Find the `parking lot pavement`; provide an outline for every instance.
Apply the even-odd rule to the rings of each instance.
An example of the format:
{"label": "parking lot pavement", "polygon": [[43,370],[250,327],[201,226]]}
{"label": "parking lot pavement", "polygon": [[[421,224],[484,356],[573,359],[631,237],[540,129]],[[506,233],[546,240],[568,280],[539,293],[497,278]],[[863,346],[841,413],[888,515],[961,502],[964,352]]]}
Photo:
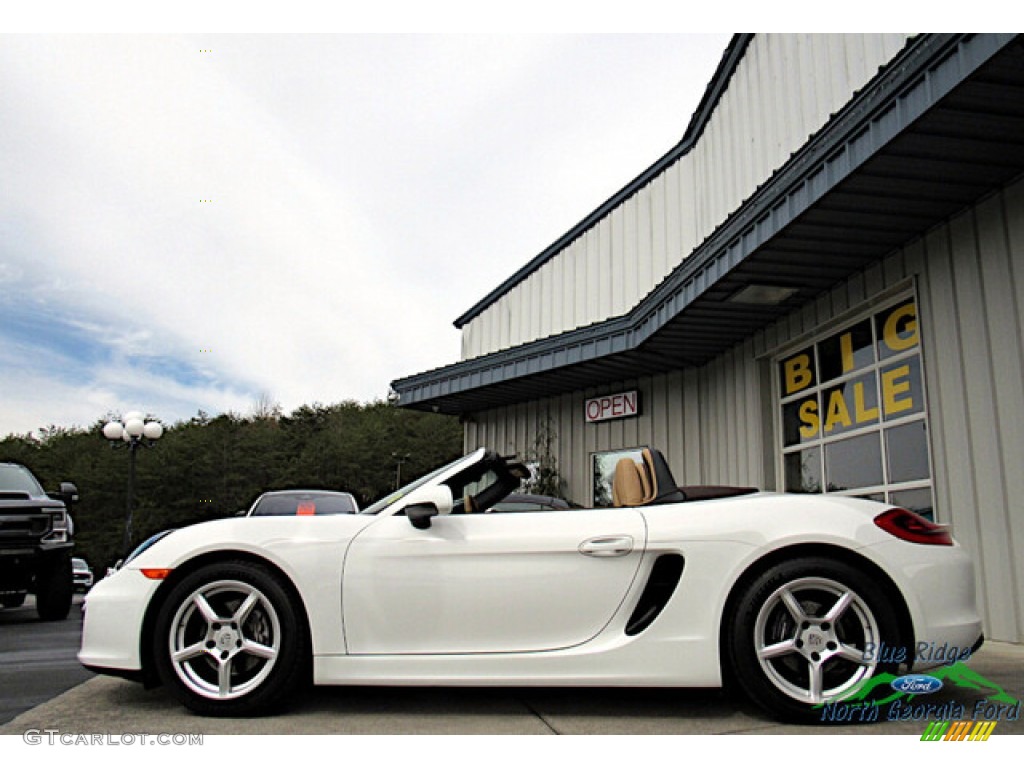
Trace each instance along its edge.
{"label": "parking lot pavement", "polygon": [[70,615],[65,621],[42,621],[38,618],[34,596],[29,595],[22,607],[0,610],[0,723],[6,723],[22,713],[91,678],[92,674],[83,668],[76,658],[81,635],[81,595],[75,595]]}
{"label": "parking lot pavement", "polygon": [[[280,735],[301,734],[489,734],[649,735],[698,734],[902,734],[920,736],[930,720],[982,720],[998,690],[984,687],[974,690],[949,681],[941,692],[916,698],[915,706],[950,703],[964,707],[962,717],[952,708],[950,717],[932,716],[922,709],[922,718],[885,722],[887,707],[879,707],[882,722],[825,727],[783,725],[716,690],[641,689],[383,688],[353,687],[318,688],[306,695],[286,714],[250,719],[197,718],[179,705],[162,689],[146,691],[139,684],[98,676],[1,726],[0,734],[19,735],[32,729],[73,734],[99,733]],[[970,670],[1004,689],[1007,695],[1018,701],[1024,697],[1024,646],[990,642],[969,661]],[[1024,734],[1019,707],[1015,719],[1000,717],[993,735]]]}

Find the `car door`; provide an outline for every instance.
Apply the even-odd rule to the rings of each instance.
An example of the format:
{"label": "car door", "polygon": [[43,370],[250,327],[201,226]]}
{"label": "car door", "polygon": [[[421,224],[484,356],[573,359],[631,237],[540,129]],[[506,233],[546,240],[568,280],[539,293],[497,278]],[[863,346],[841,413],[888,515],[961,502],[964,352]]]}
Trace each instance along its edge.
{"label": "car door", "polygon": [[449,515],[434,518],[428,530],[416,530],[403,515],[382,518],[363,530],[351,543],[344,566],[342,592],[344,625],[348,652],[355,654],[430,654],[548,651],[582,644],[599,633],[620,606],[635,577],[645,545],[646,529],[642,515],[633,508]]}

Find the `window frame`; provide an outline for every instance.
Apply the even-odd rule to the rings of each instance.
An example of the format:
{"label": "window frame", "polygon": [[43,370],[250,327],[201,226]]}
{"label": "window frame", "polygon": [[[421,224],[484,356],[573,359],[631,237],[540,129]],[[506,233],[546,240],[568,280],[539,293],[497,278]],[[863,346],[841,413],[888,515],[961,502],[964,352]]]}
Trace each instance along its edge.
{"label": "window frame", "polygon": [[[851,497],[862,497],[881,494],[888,504],[894,495],[924,489],[931,495],[931,516],[938,520],[936,500],[935,465],[932,446],[923,331],[921,321],[921,303],[914,288],[866,304],[862,309],[828,324],[775,352],[770,361],[774,433],[772,449],[777,485],[780,490],[790,492],[787,486],[786,457],[810,449],[819,449],[818,468],[821,476],[822,494]],[[848,439],[875,434],[879,444],[882,482],[850,489],[830,490],[826,454],[827,446]],[[825,435],[825,421],[828,408],[824,395],[834,388],[869,375],[873,377],[875,404],[879,411],[876,421],[844,429],[837,434]],[[821,380],[822,363],[819,345],[866,321],[870,324],[873,361],[826,381]],[[913,423],[923,423],[925,432],[926,478],[889,483],[890,472],[888,431]],[[919,366],[921,406],[910,414],[885,417],[881,373],[916,357]],[[912,348],[881,356],[879,352],[880,337],[877,318],[909,302],[914,303],[917,340]],[[786,446],[784,407],[813,396],[817,399],[819,424],[817,436]],[[811,384],[790,395],[783,394],[783,362],[808,349],[812,350],[814,380]]]}

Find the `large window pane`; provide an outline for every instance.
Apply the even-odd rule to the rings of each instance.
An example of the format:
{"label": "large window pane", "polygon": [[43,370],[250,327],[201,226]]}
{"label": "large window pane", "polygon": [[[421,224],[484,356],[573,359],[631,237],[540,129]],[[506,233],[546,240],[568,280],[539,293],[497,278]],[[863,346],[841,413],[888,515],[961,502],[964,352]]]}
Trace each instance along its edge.
{"label": "large window pane", "polygon": [[883,485],[880,437],[877,432],[831,443],[825,446],[825,463],[828,491],[839,491]]}
{"label": "large window pane", "polygon": [[821,381],[826,382],[874,363],[874,351],[870,320],[865,320],[821,342],[818,347]]}
{"label": "large window pane", "polygon": [[787,454],[784,459],[785,467],[785,488],[786,492],[803,493],[820,493],[823,489],[821,469],[821,448],[814,448]]}
{"label": "large window pane", "polygon": [[919,343],[918,325],[915,302],[911,300],[879,313],[876,317],[876,332],[878,340],[878,356],[880,361],[915,348]]}
{"label": "large window pane", "polygon": [[887,421],[921,412],[924,406],[924,396],[921,376],[920,357],[916,355],[896,364],[885,366],[880,369],[881,392],[884,417]]}
{"label": "large window pane", "polygon": [[917,421],[886,430],[886,442],[889,482],[896,483],[927,479],[929,475],[928,445],[925,421]]}
{"label": "large window pane", "polygon": [[817,394],[798,400],[783,406],[783,426],[784,446],[788,447],[820,438],[820,412]]}
{"label": "large window pane", "polygon": [[780,367],[781,387],[782,397],[786,398],[815,385],[816,381],[813,347],[808,348],[787,358],[781,362]]}
{"label": "large window pane", "polygon": [[875,374],[871,372],[824,390],[822,398],[822,433],[825,438],[879,422],[879,410]]}

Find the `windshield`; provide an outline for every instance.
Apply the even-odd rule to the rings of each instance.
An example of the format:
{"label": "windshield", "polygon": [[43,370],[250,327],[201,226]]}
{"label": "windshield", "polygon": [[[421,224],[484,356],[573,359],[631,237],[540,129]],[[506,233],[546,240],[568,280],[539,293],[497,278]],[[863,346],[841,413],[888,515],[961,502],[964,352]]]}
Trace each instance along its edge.
{"label": "windshield", "polygon": [[271,494],[265,495],[258,500],[250,514],[254,516],[322,515],[354,513],[358,507],[350,494],[336,493],[323,493],[295,492],[291,493]]}
{"label": "windshield", "polygon": [[45,495],[43,490],[35,480],[31,473],[21,466],[10,464],[0,465],[0,491],[17,492],[25,493],[36,497]]}
{"label": "windshield", "polygon": [[412,482],[378,501],[360,512],[360,514],[377,514],[414,490],[426,484],[465,460],[469,456],[464,456]]}
{"label": "windshield", "polygon": [[140,544],[121,562],[116,565],[115,569],[122,567],[137,557],[167,535],[171,534],[176,529],[167,529],[152,536]]}

